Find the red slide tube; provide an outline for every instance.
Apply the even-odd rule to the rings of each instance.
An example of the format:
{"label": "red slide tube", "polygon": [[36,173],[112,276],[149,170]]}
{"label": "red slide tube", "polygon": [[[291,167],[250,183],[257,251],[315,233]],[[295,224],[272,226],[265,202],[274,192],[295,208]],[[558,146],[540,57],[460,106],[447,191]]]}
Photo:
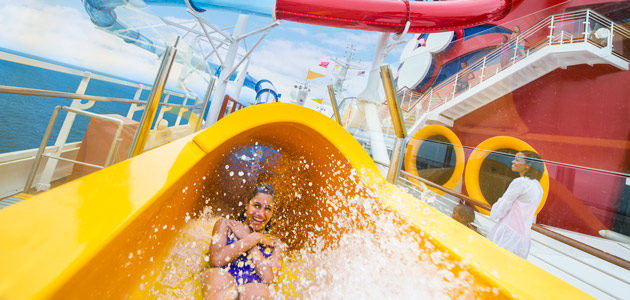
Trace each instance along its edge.
{"label": "red slide tube", "polygon": [[521,0],[466,0],[426,2],[422,1],[362,0],[277,0],[275,14],[276,19],[325,26],[359,30],[402,33],[408,21],[411,22],[407,33],[449,31],[478,25],[501,19],[507,15]]}

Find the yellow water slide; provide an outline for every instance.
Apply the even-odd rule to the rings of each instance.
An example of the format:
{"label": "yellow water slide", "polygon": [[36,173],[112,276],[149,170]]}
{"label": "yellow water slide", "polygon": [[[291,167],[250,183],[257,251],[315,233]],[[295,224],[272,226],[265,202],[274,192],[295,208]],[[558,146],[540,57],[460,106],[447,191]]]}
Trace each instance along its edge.
{"label": "yellow water slide", "polygon": [[[273,103],[246,108],[223,119],[210,128],[61,186],[0,211],[0,299],[45,299],[156,298],[168,289],[179,291],[178,298],[190,286],[189,296],[200,297],[195,274],[207,259],[207,253],[193,257],[175,248],[190,241],[186,235],[192,225],[209,216],[234,216],[242,209],[248,189],[261,180],[273,183],[277,191],[274,232],[288,244],[287,259],[278,282],[273,284],[275,298],[317,298],[337,292],[352,298],[365,291],[371,295],[386,293],[397,299],[402,284],[418,293],[421,286],[440,286],[440,291],[425,291],[426,298],[442,293],[447,298],[581,299],[590,297],[556,277],[496,246],[489,241],[385,181],[368,155],[351,135],[333,121],[312,110],[289,104]],[[203,238],[183,248],[207,251],[208,240]],[[175,281],[177,264],[192,267]],[[195,229],[208,238],[211,225]],[[422,268],[425,278],[410,276]],[[394,265],[396,275],[387,270]],[[343,285],[352,285],[348,291],[343,290]]]}

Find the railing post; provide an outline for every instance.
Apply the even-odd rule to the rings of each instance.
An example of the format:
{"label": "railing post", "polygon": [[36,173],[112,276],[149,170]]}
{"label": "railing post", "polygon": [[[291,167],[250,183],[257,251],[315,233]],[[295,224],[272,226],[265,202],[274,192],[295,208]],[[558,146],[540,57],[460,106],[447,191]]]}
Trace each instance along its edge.
{"label": "railing post", "polygon": [[211,80],[208,85],[205,96],[204,95],[203,105],[200,112],[199,111],[197,123],[195,127],[195,132],[199,131],[201,129],[203,122],[205,113],[213,90],[216,79],[215,77],[211,76],[210,79]]}
{"label": "railing post", "polygon": [[343,126],[338,108],[338,105],[335,94],[334,95],[334,90],[332,85],[329,85],[327,86],[330,99],[334,114],[335,118],[339,125],[343,127]]}
{"label": "railing post", "polygon": [[548,45],[552,45],[553,37],[554,19],[555,16],[553,14],[551,17],[549,28],[550,29],[549,34],[549,40]]}
{"label": "railing post", "polygon": [[225,95],[221,106],[220,109],[219,115],[217,120],[218,120],[224,117],[227,109],[227,107],[229,100],[229,95]]}
{"label": "railing post", "polygon": [[485,73],[486,64],[487,56],[484,56],[483,62],[482,63],[482,67],[480,77],[480,81],[479,83],[481,84],[483,82]]}
{"label": "railing post", "polygon": [[615,23],[613,22],[611,22],[610,29],[610,33],[608,37],[607,45],[609,49],[609,54],[612,54],[613,50],[613,41],[614,29]]}
{"label": "railing post", "polygon": [[516,60],[518,53],[518,36],[517,36],[514,42],[513,49],[514,49],[512,57],[512,63],[513,65],[516,61]]}
{"label": "railing post", "polygon": [[174,46],[167,47],[161,64],[159,69],[150,95],[139,126],[136,132],[129,155],[129,158],[136,156],[142,153],[144,150],[150,129],[156,112],[172,66],[177,52],[177,47],[179,40],[178,36]]}
{"label": "railing post", "polygon": [[382,81],[387,101],[392,123],[397,137],[391,156],[387,177],[387,181],[391,183],[395,183],[399,175],[403,152],[403,148],[406,132],[403,118],[402,120],[401,110],[398,101],[395,88],[393,84],[393,77],[391,71],[387,65],[380,66]]}
{"label": "railing post", "polygon": [[31,170],[24,188],[24,192],[26,193],[30,190],[39,166],[41,158],[45,150],[48,141],[56,120],[58,116],[59,112],[63,106],[56,106],[53,112],[50,120],[39,148],[32,166]]}
{"label": "railing post", "polygon": [[[156,119],[158,123],[161,119],[163,119],[163,116],[166,111],[169,111],[174,108],[171,106],[167,107],[163,107],[160,111]],[[167,104],[170,98],[170,94],[166,94],[166,95],[164,98],[164,99],[163,103]],[[153,130],[153,131],[157,131],[157,126],[155,126]],[[183,111],[180,108],[179,112]]]}
{"label": "railing post", "polygon": [[584,37],[584,41],[585,43],[588,42],[588,38],[590,34],[590,9],[586,11],[586,18],[584,24],[584,34],[583,32]]}
{"label": "railing post", "polygon": [[428,113],[431,109],[431,103],[433,98],[432,94],[433,96],[433,91],[434,91],[432,87],[429,94],[429,101],[427,107],[427,111]]}
{"label": "railing post", "polygon": [[[130,104],[130,105],[126,118],[131,119],[133,119],[134,113],[139,110],[141,110],[146,106],[142,105],[133,103],[134,104]],[[139,101],[143,90],[143,85],[139,85],[134,96],[133,100]]]}
{"label": "railing post", "polygon": [[[172,126],[179,126],[181,122],[182,117],[184,112],[184,108],[183,107],[179,109],[178,113],[177,118],[174,125]],[[187,95],[182,102],[182,105],[186,105],[187,100],[189,99]],[[168,111],[164,108],[162,108],[163,111]]]}
{"label": "railing post", "polygon": [[453,91],[452,94],[452,98],[451,98],[452,100],[455,96],[457,89],[457,85],[459,74],[459,72],[457,72],[454,81]]}

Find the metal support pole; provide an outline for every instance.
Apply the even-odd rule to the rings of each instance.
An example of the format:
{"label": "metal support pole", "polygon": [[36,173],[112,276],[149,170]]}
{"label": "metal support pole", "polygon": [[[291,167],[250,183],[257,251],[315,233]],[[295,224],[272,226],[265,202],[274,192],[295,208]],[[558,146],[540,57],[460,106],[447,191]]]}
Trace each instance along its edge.
{"label": "metal support pole", "polygon": [[248,18],[246,15],[239,15],[235,28],[230,39],[232,42],[229,47],[226,55],[221,66],[221,70],[216,88],[218,89],[213,93],[212,100],[210,104],[210,109],[206,117],[206,122],[203,127],[204,129],[215,123],[218,119],[222,102],[229,79],[228,75],[231,74],[231,70],[233,70],[234,64],[239,47],[239,40],[236,39],[243,34]]}
{"label": "metal support pole", "polygon": [[[233,90],[234,95],[233,99],[239,99],[242,88],[244,84],[245,79],[248,75],[247,71],[250,63],[250,59],[248,58],[244,58],[246,61],[242,68],[239,72],[234,84],[234,92]],[[239,66],[237,64],[237,66],[234,70]]]}
{"label": "metal support pole", "polygon": [[334,112],[335,118],[339,124],[339,125],[343,126],[338,109],[338,106],[332,85],[329,85],[327,86],[331,102]]}
{"label": "metal support pole", "polygon": [[402,148],[403,148],[406,136],[406,132],[399,103],[397,97],[396,90],[393,83],[393,77],[391,71],[387,65],[380,66],[381,73],[381,77],[385,93],[392,122],[397,138],[392,153],[386,180],[391,183],[395,183],[398,177],[402,160],[403,153]]}
{"label": "metal support pole", "polygon": [[395,144],[392,150],[392,158],[388,170],[386,180],[391,183],[395,184],[400,172],[402,162],[403,152],[403,147],[405,143],[405,138],[396,138]]}
{"label": "metal support pole", "polygon": [[199,117],[197,123],[195,127],[195,132],[199,131],[201,129],[203,122],[205,113],[213,90],[216,79],[215,77],[211,77],[211,80],[208,86],[208,88],[204,97],[203,105],[201,110],[199,113]]}
{"label": "metal support pole", "polygon": [[151,126],[156,112],[172,66],[177,52],[177,45],[179,41],[179,37],[178,37],[174,46],[169,46],[166,51],[157,75],[150,95],[141,119],[140,125],[136,132],[129,155],[129,158],[136,156],[142,153],[146,144]]}
{"label": "metal support pole", "polygon": [[401,112],[400,105],[399,105],[395,88],[393,84],[394,80],[391,72],[388,65],[384,65],[380,67],[381,75],[382,80],[385,93],[391,118],[397,137],[401,138],[405,138],[406,134]]}
{"label": "metal support pole", "polygon": [[35,157],[35,160],[24,188],[24,193],[28,193],[29,189],[30,189],[35,177],[38,168],[40,163],[40,159],[45,150],[48,141],[56,120],[60,110],[64,106],[55,107],[41,143],[37,153]]}

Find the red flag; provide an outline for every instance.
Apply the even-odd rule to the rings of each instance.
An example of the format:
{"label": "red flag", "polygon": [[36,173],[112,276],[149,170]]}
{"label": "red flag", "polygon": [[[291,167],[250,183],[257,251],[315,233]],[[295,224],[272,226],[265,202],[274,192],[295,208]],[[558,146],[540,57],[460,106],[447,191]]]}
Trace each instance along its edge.
{"label": "red flag", "polygon": [[329,64],[329,62],[320,62],[319,66],[325,68],[327,68]]}

